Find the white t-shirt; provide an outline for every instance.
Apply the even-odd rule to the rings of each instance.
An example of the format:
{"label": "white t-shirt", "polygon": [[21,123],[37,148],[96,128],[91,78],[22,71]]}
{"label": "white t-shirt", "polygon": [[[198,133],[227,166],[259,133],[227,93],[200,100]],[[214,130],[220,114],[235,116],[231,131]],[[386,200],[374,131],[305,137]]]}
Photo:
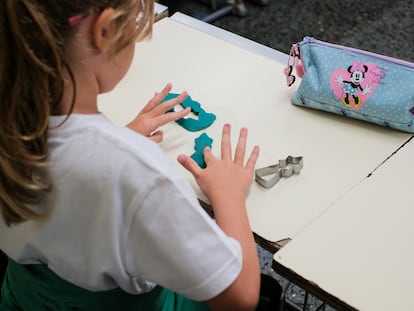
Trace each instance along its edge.
{"label": "white t-shirt", "polygon": [[0,218],[0,248],[16,261],[23,264],[38,263],[47,264],[50,269],[64,279],[89,290],[106,290],[119,287],[130,293],[144,293],[154,288],[158,284],[195,300],[205,300],[215,296],[228,287],[240,273],[242,256],[239,242],[225,235],[222,231],[200,206],[192,188],[174,166],[157,144],[127,128],[118,127],[109,122],[104,115],[73,115],[61,126],[57,127],[65,117],[51,117],[49,141],[50,165],[48,173],[53,185],[52,191],[44,197],[41,206],[52,211],[47,221],[29,221],[8,228]]}

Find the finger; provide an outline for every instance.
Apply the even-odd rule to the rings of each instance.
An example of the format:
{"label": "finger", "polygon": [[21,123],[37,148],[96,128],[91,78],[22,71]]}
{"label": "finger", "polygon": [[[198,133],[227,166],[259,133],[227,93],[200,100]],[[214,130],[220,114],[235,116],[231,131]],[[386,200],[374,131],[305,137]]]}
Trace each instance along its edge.
{"label": "finger", "polygon": [[248,132],[247,128],[243,127],[240,131],[239,138],[236,148],[235,155],[235,162],[240,165],[243,166],[246,148],[247,136]]}
{"label": "finger", "polygon": [[172,89],[172,85],[171,83],[167,83],[165,87],[162,90],[162,91],[156,94],[155,98],[158,102],[158,103],[162,101],[168,94],[171,90]]}
{"label": "finger", "polygon": [[164,113],[176,106],[180,104],[188,97],[188,93],[185,91],[184,90],[181,94],[176,97],[164,102],[155,109],[157,109],[157,113],[160,114]]}
{"label": "finger", "polygon": [[159,93],[155,92],[154,96],[153,96],[143,108],[141,111],[143,113],[145,113],[152,110],[158,103],[156,100],[157,97]]}
{"label": "finger", "polygon": [[154,107],[158,106],[159,104],[166,96],[171,90],[172,86],[169,82],[163,89],[161,92],[155,92],[154,95],[144,107],[141,111],[145,113],[150,111],[154,109]]}
{"label": "finger", "polygon": [[162,142],[163,138],[163,131],[159,130],[155,132],[150,135],[149,138],[153,141],[157,143],[158,143]]}
{"label": "finger", "polygon": [[209,166],[210,163],[216,159],[214,155],[213,155],[210,147],[205,147],[203,151],[204,160],[207,166]]}
{"label": "finger", "polygon": [[190,109],[189,107],[185,109],[180,111],[167,113],[161,115],[155,119],[153,121],[156,127],[159,127],[168,123],[174,121],[178,120],[186,116],[191,112],[191,107]]}
{"label": "finger", "polygon": [[199,176],[202,171],[202,170],[196,162],[191,158],[185,155],[179,155],[177,159],[180,164],[186,169],[196,178]]}
{"label": "finger", "polygon": [[187,97],[188,95],[186,91],[184,91],[178,96],[161,103],[157,101],[155,105],[153,105],[152,111],[148,110],[146,112],[152,116],[159,116],[166,113],[169,110],[183,102]]}
{"label": "finger", "polygon": [[260,153],[260,149],[259,146],[255,145],[253,149],[247,162],[245,168],[250,171],[253,172],[258,158]]}
{"label": "finger", "polygon": [[222,159],[232,159],[231,144],[230,136],[231,130],[231,128],[230,124],[225,124],[223,127],[222,133],[221,148],[221,155]]}

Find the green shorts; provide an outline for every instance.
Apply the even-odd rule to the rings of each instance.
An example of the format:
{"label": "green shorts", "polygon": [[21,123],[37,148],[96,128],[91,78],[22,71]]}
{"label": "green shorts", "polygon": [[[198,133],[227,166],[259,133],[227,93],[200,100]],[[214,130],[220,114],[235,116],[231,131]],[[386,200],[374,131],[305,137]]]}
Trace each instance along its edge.
{"label": "green shorts", "polygon": [[[111,311],[115,310],[130,311],[212,311],[205,302],[194,301],[171,291],[158,286],[149,293],[137,295],[129,294],[119,288],[107,291],[94,292],[81,288],[62,279],[44,265],[21,265],[9,259],[6,275],[1,290],[0,311]],[[256,311],[267,311],[268,299],[262,296]]]}
{"label": "green shorts", "polygon": [[203,311],[211,311],[206,303],[194,301],[168,290],[158,287],[146,294],[134,295],[125,292],[119,288],[107,291],[95,292],[89,291],[74,285],[62,279],[44,265],[20,265],[10,259],[2,288],[2,306],[0,303],[0,311],[7,311],[25,310],[36,311],[115,311],[113,310],[132,311],[144,310],[153,311],[182,311],[186,310]]}

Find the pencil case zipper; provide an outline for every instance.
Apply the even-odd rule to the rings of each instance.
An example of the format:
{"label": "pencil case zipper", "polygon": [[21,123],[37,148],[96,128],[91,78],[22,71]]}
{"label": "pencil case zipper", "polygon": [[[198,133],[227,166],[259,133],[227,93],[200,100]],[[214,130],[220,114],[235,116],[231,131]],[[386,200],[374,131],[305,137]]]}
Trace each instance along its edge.
{"label": "pencil case zipper", "polygon": [[311,44],[327,47],[343,51],[351,52],[353,53],[371,57],[379,60],[388,62],[403,66],[414,70],[414,63],[398,59],[391,57],[378,54],[371,52],[349,47],[339,45],[330,43],[316,39],[312,37],[306,37],[301,41],[292,45],[291,49],[289,54],[287,67],[284,69],[287,80],[287,86],[292,86],[296,79],[293,73],[293,68],[295,68],[296,75],[300,78],[302,78],[306,71],[306,69],[301,58],[300,47],[304,45]]}

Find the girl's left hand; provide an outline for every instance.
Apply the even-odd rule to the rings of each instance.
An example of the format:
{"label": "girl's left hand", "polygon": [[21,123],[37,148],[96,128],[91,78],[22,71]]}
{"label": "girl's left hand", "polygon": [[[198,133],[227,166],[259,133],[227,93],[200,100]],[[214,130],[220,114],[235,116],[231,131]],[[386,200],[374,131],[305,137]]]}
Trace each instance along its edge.
{"label": "girl's left hand", "polygon": [[154,96],[132,121],[127,126],[127,127],[145,136],[158,143],[163,140],[163,132],[157,129],[161,126],[184,117],[191,111],[191,108],[187,108],[179,111],[166,113],[170,109],[184,101],[188,95],[185,91],[175,98],[169,100],[162,103],[161,102],[172,89],[172,85],[169,82],[160,93],[156,92]]}

